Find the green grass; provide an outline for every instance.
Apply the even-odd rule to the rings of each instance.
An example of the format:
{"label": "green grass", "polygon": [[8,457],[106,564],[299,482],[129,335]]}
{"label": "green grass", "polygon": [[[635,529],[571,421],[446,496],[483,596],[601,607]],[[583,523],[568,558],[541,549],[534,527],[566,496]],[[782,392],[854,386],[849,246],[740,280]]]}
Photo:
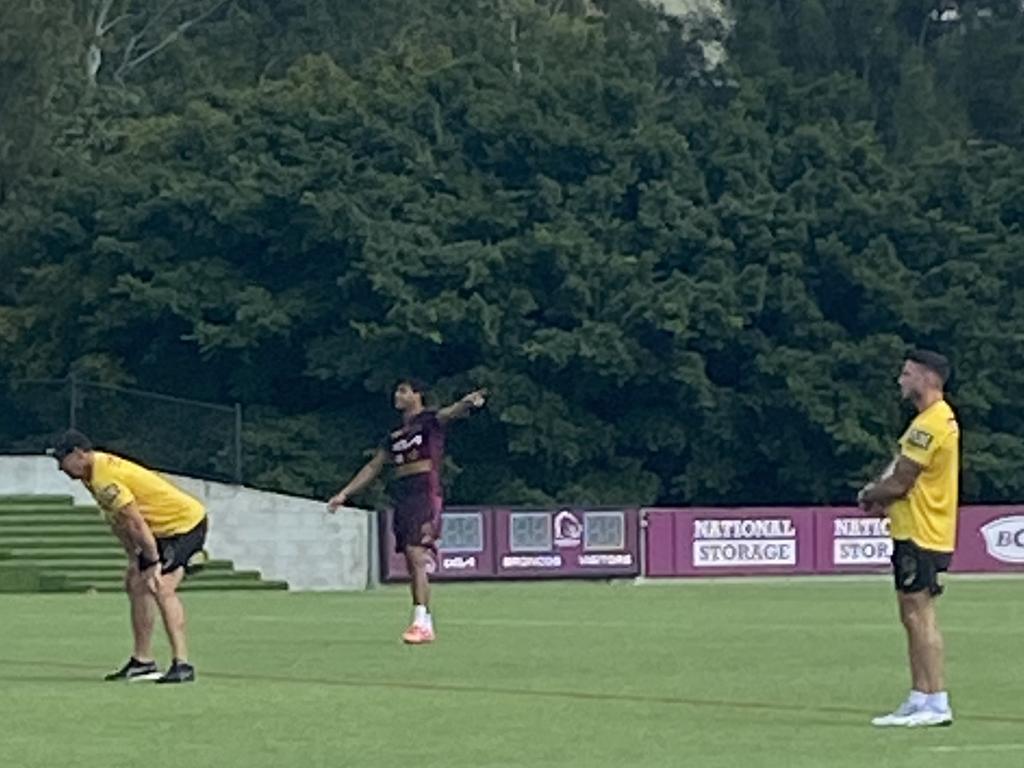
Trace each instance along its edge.
{"label": "green grass", "polygon": [[193,656],[201,679],[195,686],[109,685],[97,679],[127,657],[126,603],[121,595],[0,595],[0,712],[4,766],[94,768],[203,766],[489,768],[688,766],[703,768],[926,768],[1024,765],[1024,581],[953,580],[939,607],[948,645],[950,687],[958,721],[951,729],[878,731],[868,726],[869,717],[895,706],[907,690],[903,643],[887,581],[724,582],[642,586],[575,583],[441,586],[436,593],[438,644],[408,649],[397,641],[408,614],[405,591],[390,588],[364,594],[212,593],[187,596]]}

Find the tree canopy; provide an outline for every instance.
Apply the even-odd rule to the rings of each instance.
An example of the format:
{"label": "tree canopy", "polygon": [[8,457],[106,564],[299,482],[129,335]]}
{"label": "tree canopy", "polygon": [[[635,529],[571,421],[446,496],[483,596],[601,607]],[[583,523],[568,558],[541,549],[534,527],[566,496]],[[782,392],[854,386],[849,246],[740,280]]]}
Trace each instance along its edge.
{"label": "tree canopy", "polygon": [[63,16],[52,4],[5,1],[0,46],[0,378],[80,376],[202,399],[245,402],[247,481],[295,493],[326,494],[353,472],[390,423],[389,389],[404,374],[434,380],[441,401],[478,385],[491,388],[491,408],[453,431],[448,476],[453,501],[489,503],[820,503],[844,501],[889,455],[906,417],[894,381],[907,347],[929,346],[949,354],[957,368],[951,396],[965,427],[965,496],[975,500],[1021,499],[1024,413],[1017,394],[1024,390],[1024,19],[1018,2],[961,2],[954,19],[932,0],[758,0],[673,2],[531,0],[356,2],[242,0],[170,3],[165,14],[134,0],[80,0]]}

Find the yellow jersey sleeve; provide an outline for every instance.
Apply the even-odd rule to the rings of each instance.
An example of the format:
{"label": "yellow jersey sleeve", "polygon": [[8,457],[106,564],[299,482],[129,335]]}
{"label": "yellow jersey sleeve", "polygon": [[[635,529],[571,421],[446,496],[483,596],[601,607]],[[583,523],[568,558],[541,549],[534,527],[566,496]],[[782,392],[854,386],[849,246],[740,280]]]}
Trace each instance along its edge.
{"label": "yellow jersey sleeve", "polygon": [[101,508],[108,517],[116,516],[128,506],[136,501],[134,494],[123,479],[119,477],[111,461],[106,456],[98,458],[94,466],[91,486],[92,494]]}
{"label": "yellow jersey sleeve", "polygon": [[931,409],[929,411],[919,415],[911,424],[900,440],[901,455],[911,460],[923,468],[930,467],[937,452],[945,442],[950,433],[954,431],[955,422],[946,417],[945,410]]}

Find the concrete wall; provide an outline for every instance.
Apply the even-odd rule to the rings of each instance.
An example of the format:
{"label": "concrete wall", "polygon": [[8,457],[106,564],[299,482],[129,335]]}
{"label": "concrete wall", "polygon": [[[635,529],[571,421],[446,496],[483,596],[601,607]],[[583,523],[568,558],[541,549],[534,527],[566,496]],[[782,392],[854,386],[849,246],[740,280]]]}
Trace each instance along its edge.
{"label": "concrete wall", "polygon": [[[370,544],[370,516],[363,510],[347,509],[330,516],[323,502],[255,490],[239,486],[168,475],[171,481],[203,502],[210,518],[210,532],[207,547],[212,557],[231,560],[241,569],[258,569],[265,578],[287,581],[293,590],[362,590],[368,587]],[[71,481],[58,470],[53,459],[43,456],[0,456],[0,494],[61,494],[73,496],[77,503],[93,505],[93,499],[80,483]]]}

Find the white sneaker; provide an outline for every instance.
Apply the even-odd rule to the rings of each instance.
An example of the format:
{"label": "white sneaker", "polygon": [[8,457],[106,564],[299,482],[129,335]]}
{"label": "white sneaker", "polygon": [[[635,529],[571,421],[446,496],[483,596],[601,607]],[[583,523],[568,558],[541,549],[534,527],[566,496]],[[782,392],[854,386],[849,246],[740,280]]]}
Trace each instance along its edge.
{"label": "white sneaker", "polygon": [[953,721],[953,714],[951,709],[941,710],[937,710],[930,708],[924,708],[918,710],[911,715],[906,723],[906,727],[939,727],[952,725]]}
{"label": "white sneaker", "polygon": [[878,727],[899,727],[908,726],[911,719],[920,712],[924,711],[924,708],[911,703],[908,699],[900,705],[894,712],[881,716],[872,719],[872,725]]}

